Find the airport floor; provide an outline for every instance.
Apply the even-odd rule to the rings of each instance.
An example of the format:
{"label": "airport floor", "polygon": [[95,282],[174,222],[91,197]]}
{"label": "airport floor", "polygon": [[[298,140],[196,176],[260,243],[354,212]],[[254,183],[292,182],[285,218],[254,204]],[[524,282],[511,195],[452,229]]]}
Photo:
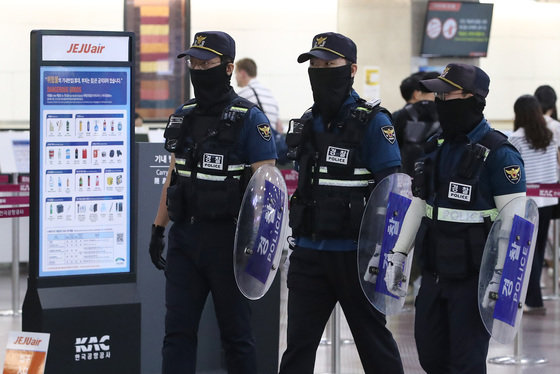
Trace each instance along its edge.
{"label": "airport floor", "polygon": [[[560,304],[560,300],[556,299],[544,300],[547,311],[545,316],[529,315],[523,315],[523,335],[518,357],[535,358],[545,358],[549,362],[539,365],[504,365],[488,364],[488,374],[551,374],[560,372]],[[410,374],[425,373],[419,366],[413,335],[414,311],[412,305],[406,304],[404,312],[388,320],[388,326],[393,333],[398,344],[406,373]],[[340,374],[357,374],[363,372],[348,326],[342,316],[340,333],[341,341],[341,355]],[[333,373],[331,369],[332,345],[330,339],[330,324],[324,335],[324,339],[318,350],[315,372],[320,374]],[[2,368],[9,331],[21,331],[21,316],[8,316],[0,315],[0,364]],[[11,269],[6,266],[0,266],[0,311],[11,310],[12,298],[12,290]],[[507,357],[515,357],[515,348],[514,344],[503,345],[491,340],[488,358]],[[552,295],[551,283],[552,279],[550,272],[543,270],[543,295]],[[286,322],[285,310],[286,306],[286,291],[284,287],[281,294],[283,311],[280,323],[281,332],[285,332]],[[20,278],[20,302],[23,302],[26,284],[26,274],[22,270]],[[285,349],[285,334],[281,334],[280,345],[280,353]]]}
{"label": "airport floor", "polygon": [[[501,365],[487,363],[488,374],[555,374],[560,372],[560,315],[560,299],[545,300],[546,315],[542,316],[532,315],[524,315],[522,320],[523,326],[521,344],[518,348],[518,355],[515,356],[515,343],[504,345],[491,339],[488,359],[522,359],[546,358],[548,362],[544,364],[534,365]],[[413,334],[414,322],[414,309],[411,302],[406,304],[403,312],[396,316],[388,318],[388,327],[392,331],[400,351],[405,373],[410,374],[419,374],[424,373],[419,363]],[[353,374],[364,373],[348,326],[342,316],[340,334],[341,339],[340,374]],[[326,374],[334,373],[331,366],[332,348],[330,337],[329,325],[323,337],[323,341],[318,350],[315,368],[315,373]],[[552,274],[543,269],[543,295],[552,295]],[[280,352],[285,348],[285,336],[286,316],[284,311],[280,323],[281,329]],[[281,296],[281,308],[286,308],[286,289],[282,287]],[[282,284],[286,285],[284,278]]]}

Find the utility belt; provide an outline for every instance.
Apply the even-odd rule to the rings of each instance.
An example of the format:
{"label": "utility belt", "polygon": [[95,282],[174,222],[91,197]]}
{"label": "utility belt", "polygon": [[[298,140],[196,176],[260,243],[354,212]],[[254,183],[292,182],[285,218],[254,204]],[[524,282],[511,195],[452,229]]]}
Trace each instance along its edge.
{"label": "utility belt", "polygon": [[221,175],[206,173],[204,169],[193,171],[176,168],[172,173],[170,184],[167,190],[167,205],[169,218],[176,223],[202,221],[216,221],[237,220],[242,198],[251,174],[250,167],[242,165],[229,165],[227,173]]}
{"label": "utility belt", "polygon": [[434,273],[443,278],[450,279],[464,279],[479,273],[483,253],[487,237],[493,221],[497,216],[497,209],[481,210],[480,211],[443,208],[427,205],[426,214],[423,218],[415,240],[415,251],[423,268],[429,272]]}

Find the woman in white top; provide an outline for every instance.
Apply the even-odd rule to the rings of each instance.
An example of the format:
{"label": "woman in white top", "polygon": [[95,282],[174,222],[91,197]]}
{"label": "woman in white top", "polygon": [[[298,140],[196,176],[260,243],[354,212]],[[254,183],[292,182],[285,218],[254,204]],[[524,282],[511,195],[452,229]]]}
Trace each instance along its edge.
{"label": "woman in white top", "polygon": [[[539,103],[533,95],[523,95],[517,99],[514,105],[515,118],[514,123],[514,133],[509,137],[509,141],[518,149],[524,161],[527,183],[556,183],[558,179],[557,169],[558,157],[558,148],[557,141],[552,132],[548,127],[541,111]],[[543,305],[542,296],[540,288],[540,280],[549,225],[554,206],[558,203],[558,198],[535,197],[539,210],[539,223],[534,258],[526,298],[526,311],[535,314],[544,314],[546,311]]]}
{"label": "woman in white top", "polygon": [[[557,110],[556,106],[557,96],[554,89],[548,85],[541,85],[536,89],[534,94],[536,98],[539,102],[543,114],[548,127],[553,133],[559,142],[560,140],[560,123],[557,117]],[[558,209],[556,209],[556,215],[558,215]],[[556,216],[552,218],[560,218],[560,217]]]}

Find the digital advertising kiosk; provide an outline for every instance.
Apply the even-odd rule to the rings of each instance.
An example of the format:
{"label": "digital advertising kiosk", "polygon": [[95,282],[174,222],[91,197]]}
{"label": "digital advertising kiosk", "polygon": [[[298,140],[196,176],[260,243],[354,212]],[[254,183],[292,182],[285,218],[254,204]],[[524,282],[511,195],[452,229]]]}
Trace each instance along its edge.
{"label": "digital advertising kiosk", "polygon": [[23,330],[50,333],[50,343],[45,373],[140,373],[140,309],[136,281],[135,234],[134,173],[134,69],[135,41],[134,34],[129,32],[67,31],[38,30],[31,33],[30,177],[31,181],[30,206],[30,251],[28,287],[23,306]]}

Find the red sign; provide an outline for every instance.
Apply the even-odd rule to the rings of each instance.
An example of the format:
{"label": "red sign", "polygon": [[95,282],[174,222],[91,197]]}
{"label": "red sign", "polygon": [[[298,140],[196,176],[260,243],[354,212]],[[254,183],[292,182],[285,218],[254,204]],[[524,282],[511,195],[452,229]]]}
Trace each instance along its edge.
{"label": "red sign", "polygon": [[294,170],[290,169],[282,169],[281,172],[285,180],[286,185],[288,194],[290,198],[297,188],[298,178],[298,172]]}
{"label": "red sign", "polygon": [[7,175],[0,175],[0,184],[4,184],[9,183],[9,176]]}
{"label": "red sign", "polygon": [[461,3],[459,2],[431,2],[428,9],[432,11],[447,11],[458,12],[461,8]]}
{"label": "red sign", "polygon": [[23,184],[29,184],[30,182],[30,176],[28,175],[22,175],[18,176],[18,183]]}
{"label": "red sign", "polygon": [[0,218],[9,218],[24,217],[29,216],[29,207],[14,207],[12,208],[0,208]]}
{"label": "red sign", "polygon": [[29,189],[29,184],[3,184],[5,185],[0,184],[0,192],[29,192],[30,188]]}
{"label": "red sign", "polygon": [[548,197],[560,197],[560,184],[527,184],[527,193],[526,191],[527,196]]}
{"label": "red sign", "polygon": [[0,205],[14,205],[29,204],[29,196],[5,196],[7,197],[0,196]]}

